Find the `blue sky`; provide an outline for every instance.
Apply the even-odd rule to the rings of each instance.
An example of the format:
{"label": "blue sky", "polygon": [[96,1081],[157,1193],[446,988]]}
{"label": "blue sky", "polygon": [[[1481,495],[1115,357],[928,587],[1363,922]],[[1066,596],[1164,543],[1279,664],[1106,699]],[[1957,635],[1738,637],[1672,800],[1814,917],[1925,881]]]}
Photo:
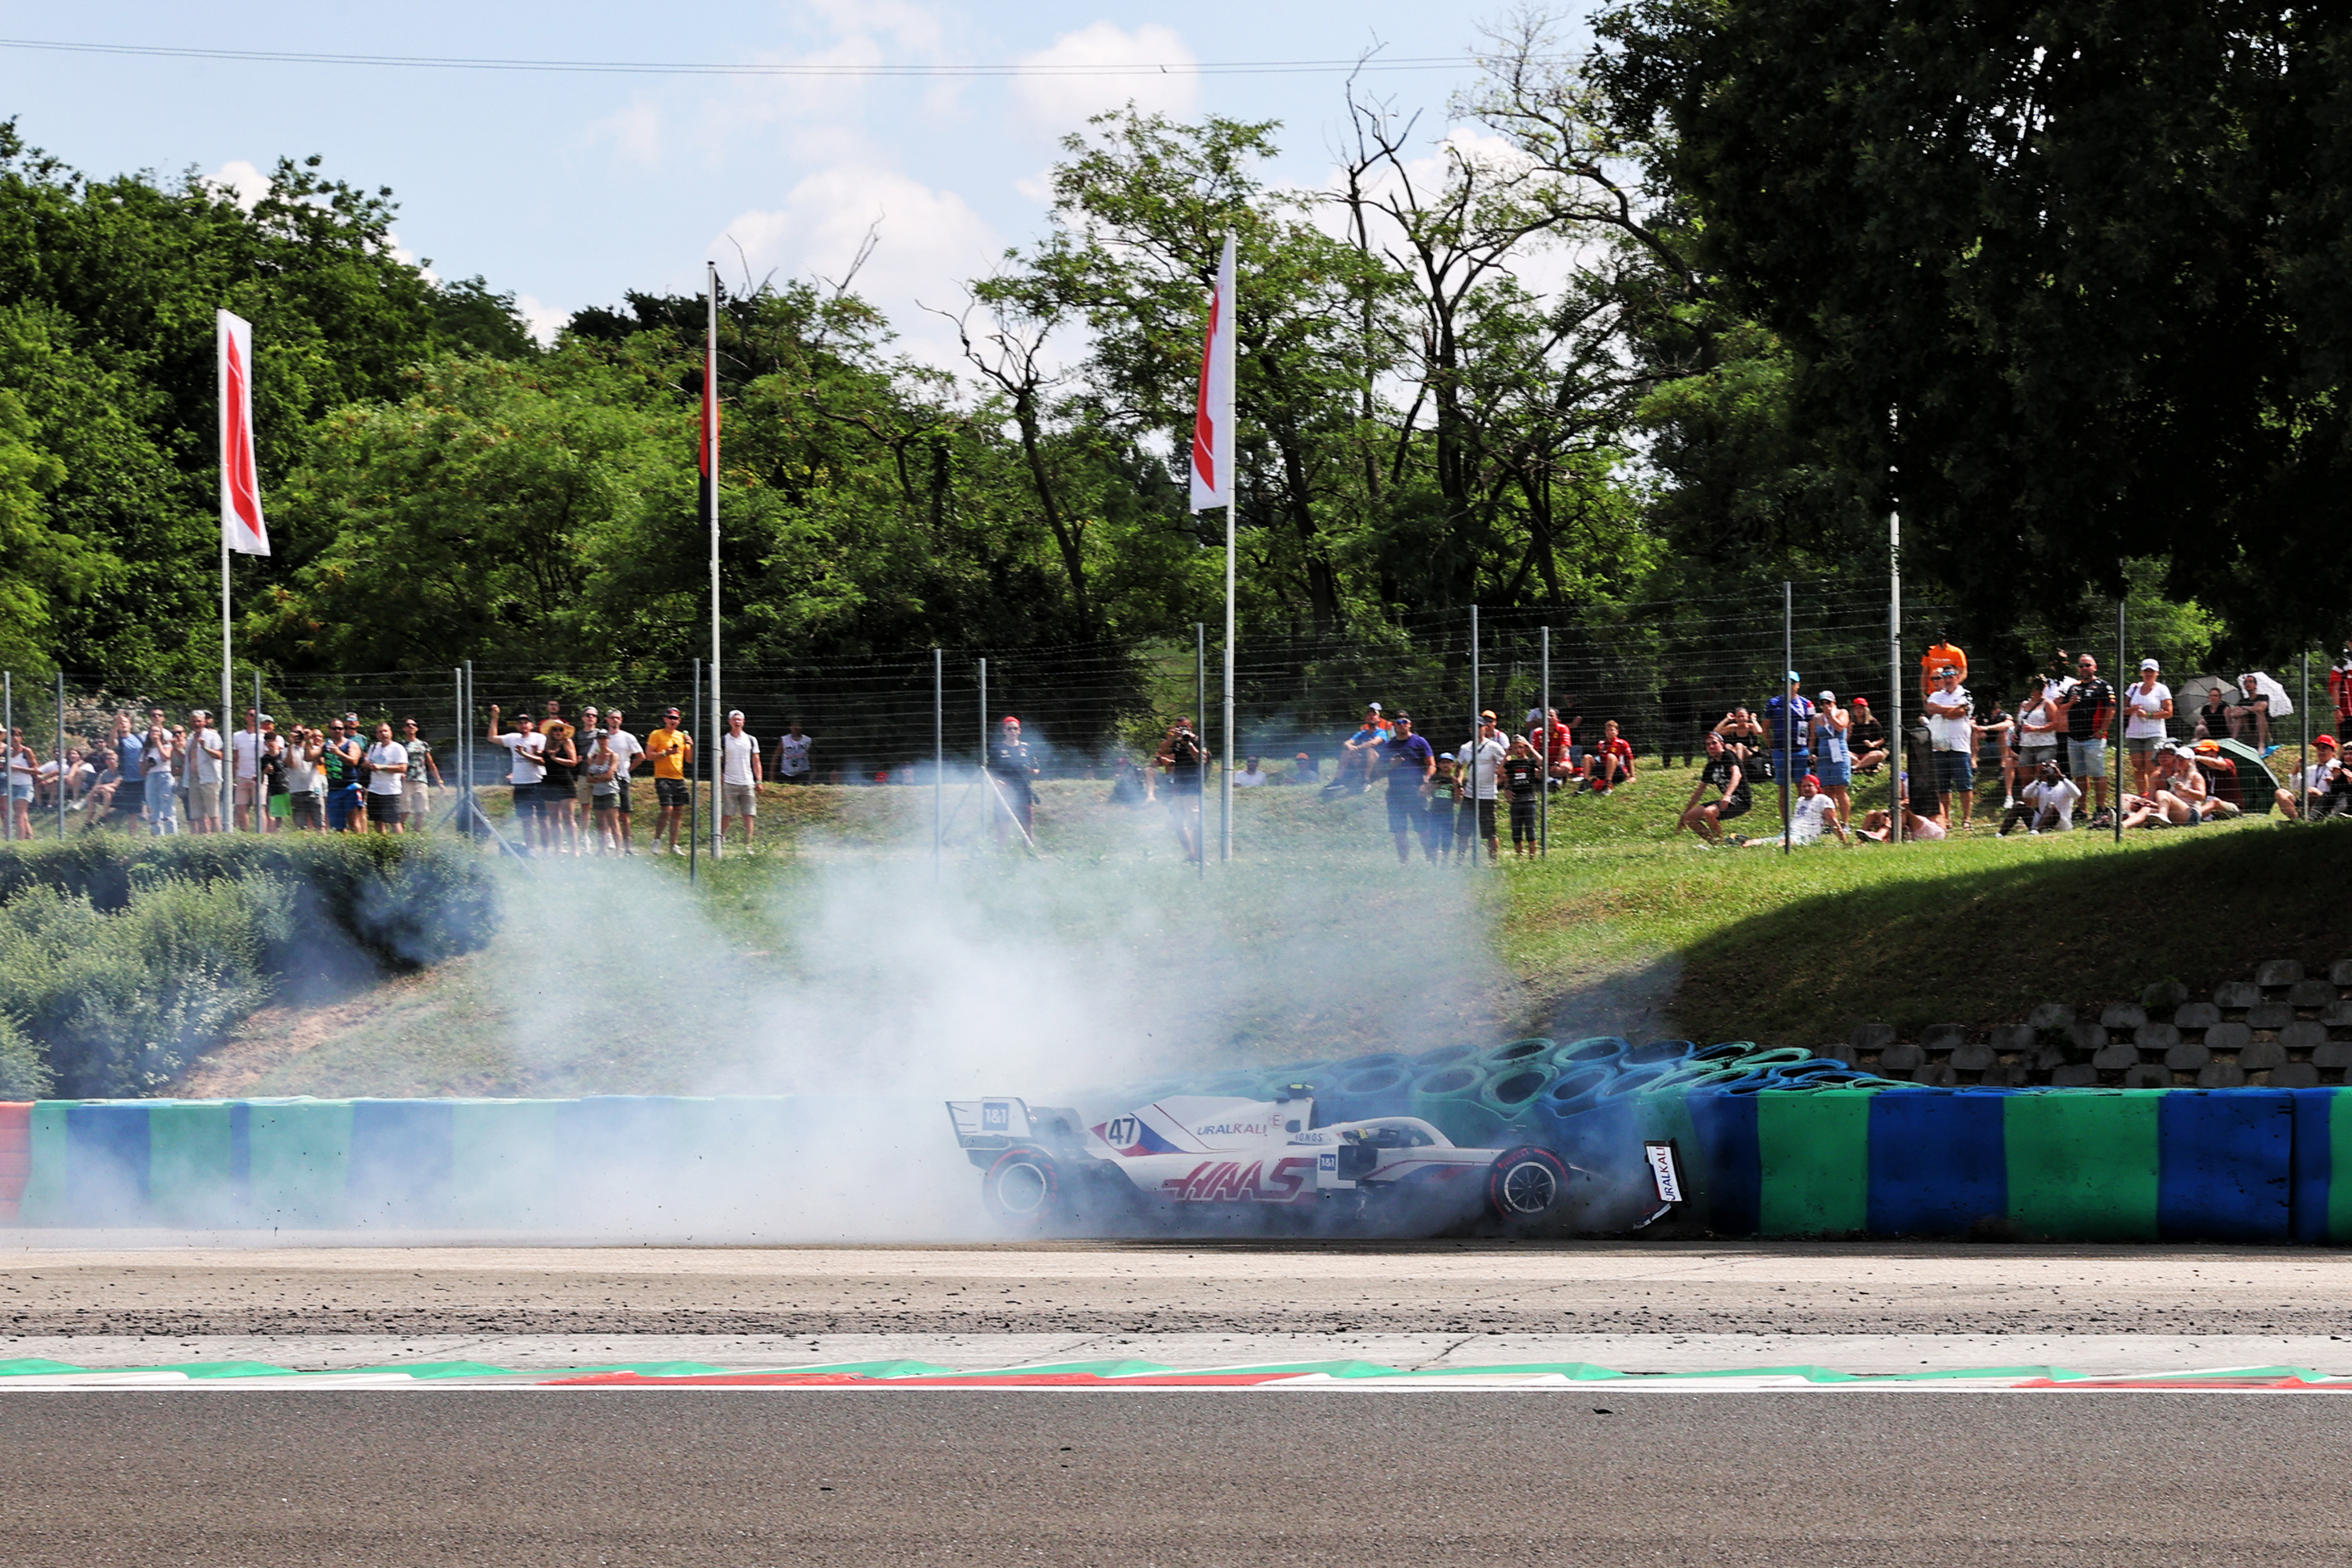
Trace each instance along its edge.
{"label": "blue sky", "polygon": [[[5,100],[28,141],[93,174],[194,168],[235,183],[282,155],[324,154],[329,173],[396,191],[400,244],[445,276],[483,275],[546,323],[582,305],[616,302],[624,288],[698,291],[706,256],[736,274],[835,275],[878,221],[878,247],[859,284],[929,358],[941,352],[916,304],[956,304],[956,284],[1043,228],[1042,181],[1058,135],[1129,97],[1175,112],[1277,118],[1286,122],[1285,179],[1318,184],[1341,120],[1338,75],[1134,75],[895,79],[534,74],[142,58],[0,49]],[[1343,5],[1200,0],[1185,7],[1148,7],[1106,0],[1034,0],[1020,5],[911,0],[730,0],[657,8],[598,0],[519,7],[416,0],[397,7],[253,2],[213,14],[136,0],[91,9],[15,7],[7,36],[65,41],[285,51],[508,58],[923,65],[1330,59],[1381,41],[1391,58],[1464,56],[1492,10],[1381,0]],[[1445,99],[1470,73],[1455,68],[1380,76],[1376,89],[1431,112],[1423,126],[1442,132]]]}

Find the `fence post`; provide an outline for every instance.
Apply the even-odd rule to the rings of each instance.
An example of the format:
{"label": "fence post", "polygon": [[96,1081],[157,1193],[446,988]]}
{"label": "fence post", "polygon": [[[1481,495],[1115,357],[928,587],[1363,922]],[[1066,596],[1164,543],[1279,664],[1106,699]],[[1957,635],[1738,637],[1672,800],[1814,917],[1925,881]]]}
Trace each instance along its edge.
{"label": "fence post", "polygon": [[[1907,754],[1904,727],[1904,661],[1902,645],[1901,576],[1900,570],[1901,538],[1899,510],[1890,500],[1889,522],[1890,602],[1889,606],[1890,708],[1887,733],[1890,789],[1888,844],[1903,842]],[[1895,472],[1890,466],[1890,481]]]}
{"label": "fence post", "polygon": [[1471,686],[1470,767],[1468,774],[1471,837],[1470,863],[1478,863],[1479,835],[1481,808],[1477,790],[1477,759],[1480,748],[1480,719],[1483,712],[1478,622],[1478,606],[1474,603],[1469,608],[1469,630]]}
{"label": "fence post", "polygon": [[[1199,759],[1196,769],[1199,788],[1196,794],[1195,851],[1199,879],[1205,881],[1205,784],[1208,761],[1206,745],[1199,742],[1196,731],[1196,750]],[[1196,623],[1196,711],[1201,732],[1205,732],[1205,623]]]}
{"label": "fence post", "polygon": [[[56,678],[57,704],[56,749],[55,755],[57,769],[56,780],[58,834],[60,842],[66,837],[67,795],[70,777],[66,763],[64,735],[65,713],[65,685],[61,668]],[[2305,684],[2307,691],[2307,656]]]}
{"label": "fence post", "polygon": [[2309,766],[2310,733],[2310,658],[2308,648],[2301,655],[2301,692],[2300,696],[2301,732],[2298,752],[2295,784],[2289,794],[2296,803],[2298,817],[2305,816],[2305,783]]}
{"label": "fence post", "polygon": [[982,771],[986,770],[989,760],[988,692],[988,661],[983,658],[977,660],[978,680],[979,752],[978,763]]}
{"label": "fence post", "polygon": [[5,779],[6,798],[5,803],[5,825],[0,831],[0,837],[11,841],[16,837],[14,784],[16,757],[16,731],[13,716],[13,671],[0,672],[0,752],[5,752],[5,759],[0,759],[0,779]]}
{"label": "fence post", "polygon": [[[690,886],[696,881],[698,874],[698,859],[699,826],[700,783],[698,776],[703,760],[700,748],[697,748],[697,765],[691,773],[682,769],[689,797],[688,849]],[[689,713],[698,713],[702,689],[702,661],[698,658],[693,662],[692,693]]]}
{"label": "fence post", "polygon": [[[2124,711],[2128,686],[2117,688],[2115,742],[2111,749],[2114,777],[2109,780],[2114,799],[2113,840],[2119,847],[2123,841],[2123,769],[2126,759]],[[2124,594],[2118,595],[2116,680],[2125,680],[2127,636],[2126,612],[2128,583],[2126,579]]]}
{"label": "fence post", "polygon": [[933,853],[935,883],[940,879],[943,822],[944,728],[943,721],[943,651],[934,646],[934,720],[935,740],[934,793],[934,832]]}
{"label": "fence post", "polygon": [[1550,767],[1549,747],[1554,737],[1549,681],[1549,628],[1548,625],[1540,628],[1540,742],[1538,753],[1544,775],[1538,796],[1539,813],[1538,842],[1540,857],[1549,857],[1549,802],[1553,787]]}
{"label": "fence post", "polygon": [[1794,709],[1800,694],[1787,691],[1787,678],[1793,673],[1793,602],[1792,583],[1784,579],[1784,692],[1781,706],[1781,757],[1779,768],[1780,807],[1783,823],[1783,856],[1792,851],[1792,820],[1790,813],[1791,782],[1788,775],[1797,766],[1793,742]]}

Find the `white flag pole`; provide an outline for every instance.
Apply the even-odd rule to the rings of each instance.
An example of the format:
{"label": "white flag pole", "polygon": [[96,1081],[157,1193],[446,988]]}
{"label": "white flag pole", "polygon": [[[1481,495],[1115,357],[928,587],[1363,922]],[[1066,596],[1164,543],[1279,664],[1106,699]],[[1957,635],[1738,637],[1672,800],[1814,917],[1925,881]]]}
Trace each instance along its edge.
{"label": "white flag pole", "polygon": [[1235,462],[1237,441],[1237,326],[1236,248],[1234,237],[1228,234],[1221,259],[1218,286],[1221,301],[1223,369],[1222,403],[1218,414],[1219,469],[1226,498],[1225,570],[1224,574],[1223,763],[1221,798],[1222,839],[1221,860],[1229,861],[1233,858],[1233,781],[1234,759],[1236,520],[1238,504],[1238,476]]}
{"label": "white flag pole", "polygon": [[[252,331],[249,323],[225,310],[216,310],[216,363],[220,437],[222,684],[214,732],[220,747],[219,816],[224,825],[233,821],[233,765],[229,744],[229,716],[234,705],[230,560],[231,552],[266,555],[271,552],[259,499],[252,415]],[[192,786],[202,761],[203,744],[200,730],[194,737],[189,773]]]}
{"label": "white flag pole", "polygon": [[715,263],[707,262],[708,311],[704,392],[708,414],[704,434],[708,474],[710,601],[710,723],[708,744],[715,748],[716,763],[711,852],[715,861],[721,853],[723,813],[719,807],[725,791],[724,764],[726,726],[720,689],[720,602],[719,500],[719,459],[717,367],[717,338],[719,279]]}

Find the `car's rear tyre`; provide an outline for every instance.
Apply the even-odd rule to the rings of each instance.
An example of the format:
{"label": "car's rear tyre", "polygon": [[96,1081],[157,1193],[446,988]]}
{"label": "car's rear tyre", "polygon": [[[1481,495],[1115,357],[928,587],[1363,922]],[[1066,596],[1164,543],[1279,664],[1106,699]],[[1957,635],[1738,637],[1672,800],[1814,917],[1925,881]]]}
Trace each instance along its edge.
{"label": "car's rear tyre", "polygon": [[1556,1212],[1567,1199],[1570,1180],[1570,1169],[1558,1155],[1542,1147],[1528,1145],[1507,1150],[1491,1163],[1487,1186],[1488,1207],[1496,1216],[1508,1223],[1538,1220]]}
{"label": "car's rear tyre", "polygon": [[1038,1233],[1055,1224],[1063,1215],[1063,1177],[1056,1162],[1044,1151],[1031,1147],[1017,1147],[1005,1151],[984,1172],[982,1188],[983,1204],[992,1218],[1007,1229],[1020,1233]]}

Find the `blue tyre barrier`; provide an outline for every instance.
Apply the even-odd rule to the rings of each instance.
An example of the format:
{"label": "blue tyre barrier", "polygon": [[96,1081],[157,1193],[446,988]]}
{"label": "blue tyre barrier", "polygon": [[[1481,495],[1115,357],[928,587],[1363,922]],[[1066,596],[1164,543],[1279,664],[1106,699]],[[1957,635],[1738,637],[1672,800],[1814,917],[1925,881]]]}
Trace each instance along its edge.
{"label": "blue tyre barrier", "polygon": [[1675,1040],[1657,1040],[1629,1047],[1620,1055],[1619,1061],[1628,1068],[1679,1062],[1692,1056],[1696,1048],[1693,1042]]}
{"label": "blue tyre barrier", "polygon": [[1555,1052],[1554,1062],[1563,1070],[1589,1066],[1614,1064],[1633,1047],[1622,1037],[1600,1037],[1573,1041]]}

